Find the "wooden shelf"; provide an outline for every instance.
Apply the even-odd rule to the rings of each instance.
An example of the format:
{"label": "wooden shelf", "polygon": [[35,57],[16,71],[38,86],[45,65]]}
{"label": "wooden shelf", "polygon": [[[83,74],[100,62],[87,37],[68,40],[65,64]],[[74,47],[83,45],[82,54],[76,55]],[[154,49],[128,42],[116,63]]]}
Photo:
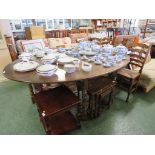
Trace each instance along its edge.
{"label": "wooden shelf", "polygon": [[50,91],[46,91],[36,94],[35,95],[35,99],[37,102],[38,109],[41,114],[44,110],[46,117],[51,116],[53,116],[61,112],[64,112],[68,110],[73,107],[77,106],[79,102],[79,98],[74,94],[66,87],[57,87],[57,88],[49,90]]}
{"label": "wooden shelf", "polygon": [[46,128],[46,125],[41,121],[47,134],[59,135],[72,131],[76,129],[79,129],[81,126],[79,122],[70,111],[63,113],[55,117],[53,117],[49,120],[46,123],[48,128]]}

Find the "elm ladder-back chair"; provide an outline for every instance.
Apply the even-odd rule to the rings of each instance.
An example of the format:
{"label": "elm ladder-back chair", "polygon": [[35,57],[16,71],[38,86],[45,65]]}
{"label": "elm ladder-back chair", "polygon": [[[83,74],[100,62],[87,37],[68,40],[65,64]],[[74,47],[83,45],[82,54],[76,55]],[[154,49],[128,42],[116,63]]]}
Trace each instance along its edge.
{"label": "elm ladder-back chair", "polygon": [[[18,56],[14,45],[12,44],[7,44],[7,46],[9,50],[9,51],[12,61],[14,61],[18,59]],[[34,102],[34,88],[35,86],[35,90],[37,86],[38,88],[38,85],[34,85],[34,86],[32,84],[28,84],[31,97],[33,104]]]}
{"label": "elm ladder-back chair", "polygon": [[118,86],[123,88],[126,89],[127,89],[128,93],[126,100],[126,102],[128,102],[130,94],[136,91],[140,78],[145,62],[149,53],[150,48],[151,47],[145,44],[141,44],[139,43],[134,47],[130,50],[132,51],[130,55],[129,69],[124,68],[118,71],[117,74],[118,74],[117,78],[118,82]]}
{"label": "elm ladder-back chair", "polygon": [[16,50],[14,45],[12,44],[7,44],[8,49],[11,57],[12,62],[13,61],[17,59],[18,59],[17,51]]}
{"label": "elm ladder-back chair", "polygon": [[80,102],[79,98],[69,89],[65,86],[61,85],[63,86],[56,87],[56,88],[45,91],[40,92],[34,95],[34,98],[36,103],[40,118],[40,120],[45,130],[46,134],[63,134],[65,133],[81,127],[79,122],[75,116],[69,111],[73,108],[78,106]]}
{"label": "elm ladder-back chair", "polygon": [[99,44],[100,45],[110,44],[111,43],[111,39],[109,38],[101,38]]}

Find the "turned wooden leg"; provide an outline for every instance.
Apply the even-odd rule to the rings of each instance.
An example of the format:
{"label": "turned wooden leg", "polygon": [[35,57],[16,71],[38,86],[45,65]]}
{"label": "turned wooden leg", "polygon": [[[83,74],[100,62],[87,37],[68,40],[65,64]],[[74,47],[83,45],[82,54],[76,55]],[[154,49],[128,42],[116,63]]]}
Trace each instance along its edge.
{"label": "turned wooden leg", "polygon": [[35,104],[34,95],[33,88],[32,84],[28,84],[31,97],[32,103]]}

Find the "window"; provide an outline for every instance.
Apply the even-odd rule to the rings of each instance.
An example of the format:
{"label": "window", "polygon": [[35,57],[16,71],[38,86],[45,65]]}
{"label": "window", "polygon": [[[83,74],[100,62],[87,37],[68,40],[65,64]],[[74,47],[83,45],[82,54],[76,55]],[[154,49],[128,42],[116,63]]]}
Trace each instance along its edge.
{"label": "window", "polygon": [[14,26],[15,30],[22,30],[22,25],[21,20],[14,20]]}
{"label": "window", "polygon": [[22,26],[24,30],[26,28],[24,27],[29,27],[33,25],[32,20],[33,19],[26,19],[22,20]]}
{"label": "window", "polygon": [[78,28],[79,26],[79,19],[72,19],[72,28]]}
{"label": "window", "polygon": [[71,28],[72,27],[71,23],[71,19],[64,19],[65,27],[66,28]]}
{"label": "window", "polygon": [[47,29],[53,29],[54,28],[53,25],[54,25],[53,20],[47,20]]}
{"label": "window", "polygon": [[44,19],[36,19],[36,26],[43,26],[46,30],[46,20]]}
{"label": "window", "polygon": [[90,24],[90,20],[88,19],[81,19],[80,22],[80,26],[86,27],[90,25],[89,22]]}

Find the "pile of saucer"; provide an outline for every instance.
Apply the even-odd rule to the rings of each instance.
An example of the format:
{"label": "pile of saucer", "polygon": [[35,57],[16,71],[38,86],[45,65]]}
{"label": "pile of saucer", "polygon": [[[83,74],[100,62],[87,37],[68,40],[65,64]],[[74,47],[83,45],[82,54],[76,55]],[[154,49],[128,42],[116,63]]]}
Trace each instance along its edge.
{"label": "pile of saucer", "polygon": [[55,74],[56,70],[57,70],[57,66],[49,64],[46,64],[39,66],[36,70],[39,75],[42,76],[53,76],[51,75]]}
{"label": "pile of saucer", "polygon": [[32,61],[22,62],[24,61],[16,63],[13,67],[14,70],[20,72],[25,72],[35,70],[39,64],[38,63],[34,61]]}
{"label": "pile of saucer", "polygon": [[33,54],[28,52],[23,52],[20,56],[19,54],[19,59],[22,60],[31,60],[33,58]]}

